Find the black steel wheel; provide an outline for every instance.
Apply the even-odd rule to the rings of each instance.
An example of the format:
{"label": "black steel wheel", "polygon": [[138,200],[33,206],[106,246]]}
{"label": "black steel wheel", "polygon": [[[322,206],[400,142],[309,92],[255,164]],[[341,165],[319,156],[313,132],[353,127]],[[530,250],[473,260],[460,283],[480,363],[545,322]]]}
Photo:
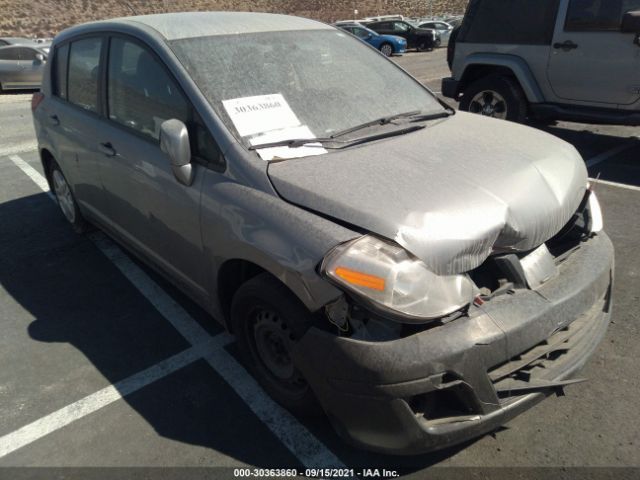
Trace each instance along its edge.
{"label": "black steel wheel", "polygon": [[233,331],[237,338],[240,352],[245,363],[260,385],[280,404],[298,414],[315,414],[321,411],[312,390],[300,371],[296,368],[291,355],[296,342],[300,340],[311,324],[311,315],[301,302],[290,292],[288,288],[274,277],[265,273],[257,276],[243,284],[235,295],[232,303],[231,318]]}

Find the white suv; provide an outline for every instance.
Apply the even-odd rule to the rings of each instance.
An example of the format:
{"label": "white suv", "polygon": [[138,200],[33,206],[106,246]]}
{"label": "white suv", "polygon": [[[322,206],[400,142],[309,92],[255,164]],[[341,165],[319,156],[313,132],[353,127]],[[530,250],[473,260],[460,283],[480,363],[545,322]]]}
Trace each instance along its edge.
{"label": "white suv", "polygon": [[445,96],[459,100],[461,109],[489,116],[520,122],[528,120],[563,120],[597,123],[640,125],[640,0],[485,0],[471,0],[463,24],[452,36],[449,59],[453,77],[443,79],[442,91]]}

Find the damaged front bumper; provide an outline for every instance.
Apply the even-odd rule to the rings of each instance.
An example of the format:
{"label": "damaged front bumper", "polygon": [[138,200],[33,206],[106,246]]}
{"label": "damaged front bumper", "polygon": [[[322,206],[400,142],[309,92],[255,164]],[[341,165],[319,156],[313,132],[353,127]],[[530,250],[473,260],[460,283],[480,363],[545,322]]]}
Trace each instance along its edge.
{"label": "damaged front bumper", "polygon": [[559,266],[559,274],[535,290],[517,289],[511,294],[496,297],[480,306],[472,306],[467,316],[404,338],[385,342],[368,342],[337,336],[314,327],[306,333],[293,352],[295,363],[308,380],[336,430],[351,443],[368,449],[395,454],[415,454],[447,447],[490,432],[552,393],[557,393],[581,368],[604,336],[609,321],[613,272],[613,246],[605,233],[599,233],[584,243]]}

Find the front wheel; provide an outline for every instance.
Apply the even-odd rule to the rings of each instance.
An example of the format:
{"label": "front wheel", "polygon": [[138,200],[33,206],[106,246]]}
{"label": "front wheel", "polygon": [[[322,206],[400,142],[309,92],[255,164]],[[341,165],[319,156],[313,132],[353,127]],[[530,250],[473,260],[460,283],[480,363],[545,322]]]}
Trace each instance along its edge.
{"label": "front wheel", "polygon": [[382,53],[387,57],[391,57],[394,52],[393,46],[391,44],[385,43],[380,48],[381,53]]}
{"label": "front wheel", "polygon": [[237,338],[241,355],[248,368],[256,379],[269,395],[286,408],[298,414],[307,415],[322,412],[309,385],[293,363],[291,353],[295,344],[304,334],[311,324],[311,315],[301,302],[289,291],[287,287],[271,275],[264,273],[253,278],[243,284],[233,298],[231,316],[233,331]]}
{"label": "front wheel", "polygon": [[519,85],[514,79],[500,75],[494,75],[476,80],[464,90],[460,105],[461,110],[495,118],[521,123],[526,120],[528,106],[526,98]]}
{"label": "front wheel", "polygon": [[422,42],[418,44],[417,49],[418,52],[422,52],[429,51],[433,50],[433,47],[429,44],[426,42]]}

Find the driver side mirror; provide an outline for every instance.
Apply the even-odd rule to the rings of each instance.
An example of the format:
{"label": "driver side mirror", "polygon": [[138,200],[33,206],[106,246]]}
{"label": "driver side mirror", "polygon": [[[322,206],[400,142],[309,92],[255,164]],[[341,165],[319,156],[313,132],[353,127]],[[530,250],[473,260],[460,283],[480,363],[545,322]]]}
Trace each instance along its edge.
{"label": "driver side mirror", "polygon": [[163,122],[160,127],[160,148],[169,158],[174,176],[181,183],[187,186],[192,185],[194,174],[191,162],[191,151],[188,131],[186,125],[178,119],[171,119]]}
{"label": "driver side mirror", "polygon": [[38,63],[44,63],[46,60],[45,56],[41,53],[37,53],[35,56],[35,62]]}
{"label": "driver side mirror", "polygon": [[621,33],[640,33],[640,10],[636,11],[631,11],[624,14],[621,27]]}

